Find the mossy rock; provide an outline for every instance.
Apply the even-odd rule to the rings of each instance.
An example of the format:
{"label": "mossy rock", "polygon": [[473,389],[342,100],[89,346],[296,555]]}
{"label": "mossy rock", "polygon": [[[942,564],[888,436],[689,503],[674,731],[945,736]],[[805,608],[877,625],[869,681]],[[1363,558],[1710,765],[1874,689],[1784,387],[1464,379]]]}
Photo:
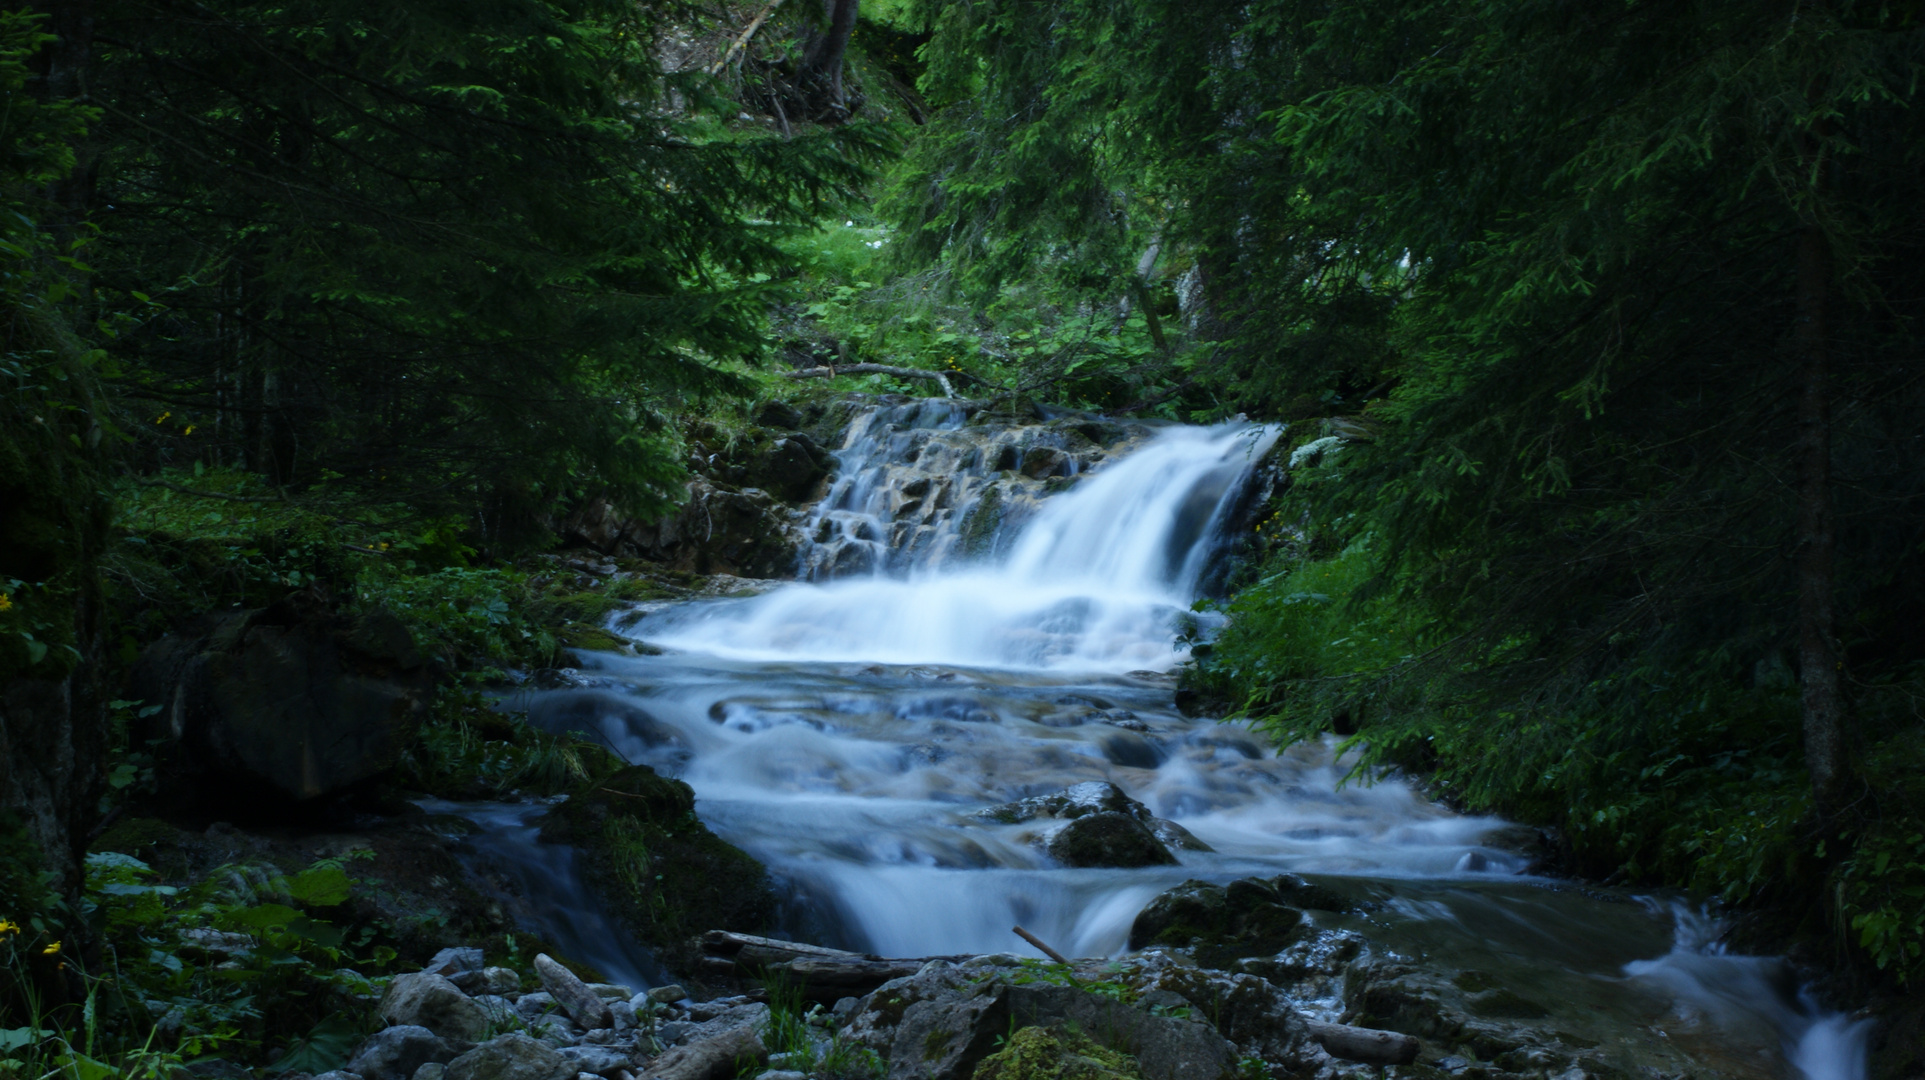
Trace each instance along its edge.
{"label": "mossy rock", "polygon": [[1285,896],[1267,879],[1240,879],[1226,887],[1192,879],[1156,897],[1139,914],[1131,927],[1130,948],[1139,949],[1154,945],[1194,948],[1197,961],[1209,966],[1229,968],[1239,958],[1276,954],[1303,932],[1304,912],[1284,901]]}
{"label": "mossy rock", "polygon": [[127,817],[117,822],[90,845],[90,852],[114,852],[148,860],[159,849],[178,844],[182,834],[178,828],[160,819],[143,817]]}
{"label": "mossy rock", "polygon": [[582,786],[545,818],[540,835],[545,842],[570,844],[582,849],[590,879],[641,937],[672,962],[693,960],[687,953],[689,939],[711,929],[763,933],[773,925],[776,901],[766,870],[750,856],[716,836],[696,818],[694,792],[684,781],[661,777],[647,766],[634,766]]}
{"label": "mossy rock", "polygon": [[570,649],[611,652],[627,652],[629,644],[628,640],[604,628],[580,623],[575,623],[564,627],[556,634],[559,644]]}
{"label": "mossy rock", "polygon": [[1018,1030],[1001,1049],[978,1064],[972,1080],[1142,1080],[1138,1064],[1131,1056],[1098,1045],[1080,1033],[1034,1026]]}

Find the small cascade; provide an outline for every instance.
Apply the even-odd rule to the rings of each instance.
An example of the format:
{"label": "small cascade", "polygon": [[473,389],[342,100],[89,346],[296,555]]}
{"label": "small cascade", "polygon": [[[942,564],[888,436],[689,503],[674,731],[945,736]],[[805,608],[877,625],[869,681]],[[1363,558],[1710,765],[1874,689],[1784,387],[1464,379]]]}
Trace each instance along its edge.
{"label": "small cascade", "polygon": [[[1454,813],[1393,776],[1371,785],[1345,784],[1351,762],[1334,739],[1280,751],[1252,732],[1178,712],[1170,670],[1186,657],[1176,637],[1221,553],[1278,433],[1261,425],[1121,425],[1074,415],[994,423],[970,402],[887,399],[858,407],[838,453],[839,475],[809,517],[801,580],[752,597],[635,606],[613,628],[661,649],[646,655],[591,654],[572,689],[527,692],[508,704],[554,730],[588,730],[624,757],[690,783],[702,821],[769,867],[786,897],[785,933],[824,944],[905,957],[1021,949],[1008,930],[1019,923],[1078,956],[1124,954],[1136,914],[1159,892],[1195,878],[1214,883],[1292,872],[1319,875],[1364,902],[1353,912],[1307,915],[1321,932],[1354,935],[1422,984],[1412,991],[1544,1019],[1538,1026],[1630,1075],[1675,1075],[1708,1062],[1724,1077],[1859,1080],[1864,1074],[1865,1027],[1804,1002],[1782,961],[1723,955],[1695,917],[1625,895],[1531,878],[1532,844],[1504,822]],[[1199,843],[1170,851],[1177,865],[1064,865],[1039,822],[1002,813],[1015,803],[1100,780]],[[1344,991],[1325,987],[1302,999],[1306,1010],[1336,1018]]]}
{"label": "small cascade", "polygon": [[1110,454],[1127,449],[1153,430],[1146,424],[1121,424],[1074,414],[1027,423],[985,423],[981,403],[951,400],[881,401],[861,409],[852,418],[836,456],[838,467],[832,485],[804,522],[797,577],[813,582],[932,569],[992,556],[1048,496],[1064,490]]}
{"label": "small cascade", "polygon": [[1190,611],[1203,570],[1225,541],[1224,530],[1252,473],[1278,435],[1274,429],[1246,424],[1142,428],[1115,441],[1129,452],[1108,457],[1088,438],[1071,453],[1043,441],[1045,434],[1068,440],[1058,427],[1001,429],[985,433],[957,426],[959,413],[922,408],[880,410],[858,420],[844,449],[845,470],[815,518],[823,539],[807,556],[828,569],[832,583],[787,586],[751,600],[701,604],[645,613],[617,625],[621,632],[656,645],[742,659],[856,660],[1122,672],[1165,668],[1184,659],[1175,637]]}

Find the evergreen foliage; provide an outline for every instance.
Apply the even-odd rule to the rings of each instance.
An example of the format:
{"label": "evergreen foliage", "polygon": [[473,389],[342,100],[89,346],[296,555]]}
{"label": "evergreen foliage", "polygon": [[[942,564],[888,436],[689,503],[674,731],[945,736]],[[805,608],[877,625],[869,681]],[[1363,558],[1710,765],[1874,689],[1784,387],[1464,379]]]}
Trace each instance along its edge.
{"label": "evergreen foliage", "polygon": [[672,503],[682,474],[665,410],[746,384],[724,362],[757,356],[772,277],[786,262],[772,241],[849,194],[877,140],[860,128],[793,140],[729,138],[711,122],[666,110],[669,90],[699,101],[700,86],[663,75],[654,57],[656,34],[674,6],[489,0],[483,3],[185,3],[133,0],[99,7],[95,99],[107,102],[99,136],[96,202],[109,253],[99,267],[105,291],[154,296],[158,309],[118,350],[140,362],[123,383],[146,462],[238,465],[296,492],[325,484],[334,501],[402,503],[424,516],[472,514],[490,546],[515,549],[540,539],[534,521],[550,502],[594,480],[642,512]]}
{"label": "evergreen foliage", "polygon": [[[1914,94],[1925,65],[1925,28],[1908,8],[1861,2],[1525,3],[985,3],[924,6],[935,35],[926,87],[951,106],[900,182],[905,249],[981,289],[1036,271],[1113,284],[1151,241],[1185,277],[1188,334],[1214,346],[1195,362],[1231,406],[1282,419],[1337,415],[1351,445],[1298,475],[1279,512],[1310,530],[1230,605],[1236,619],[1198,676],[1289,740],[1340,728],[1368,746],[1368,763],[1429,769],[1462,802],[1564,827],[1587,866],[1807,908],[1902,973],[1921,970],[1903,935],[1925,918],[1925,804],[1897,761],[1918,761],[1922,525],[1918,372],[1920,140]],[[1852,732],[1843,770],[1823,753],[1826,724]],[[1854,724],[1823,703],[1835,662]]]}

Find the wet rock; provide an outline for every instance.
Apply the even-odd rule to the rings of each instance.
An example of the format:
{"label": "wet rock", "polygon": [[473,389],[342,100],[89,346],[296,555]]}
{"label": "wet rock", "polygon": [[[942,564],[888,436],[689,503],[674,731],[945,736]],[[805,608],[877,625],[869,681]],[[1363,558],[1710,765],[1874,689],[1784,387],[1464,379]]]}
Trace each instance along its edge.
{"label": "wet rock", "polygon": [[[693,790],[683,781],[661,777],[646,766],[631,766],[601,780],[584,784],[544,819],[540,835],[544,842],[570,844],[583,849],[586,877],[648,942],[672,958],[686,952],[688,938],[714,928],[758,933],[772,923],[776,901],[765,869],[748,855],[719,838],[695,817]],[[624,872],[635,866],[651,866],[648,889],[637,891],[634,874]]]}
{"label": "wet rock", "polygon": [[778,400],[770,400],[759,406],[754,416],[755,422],[763,427],[787,431],[798,431],[806,425],[806,421],[801,411],[786,402]]}
{"label": "wet rock", "polygon": [[835,458],[806,434],[798,433],[775,439],[765,447],[759,447],[749,465],[747,480],[752,486],[766,489],[782,500],[793,503],[806,501],[816,494],[820,483],[835,467]]}
{"label": "wet rock", "polygon": [[520,1033],[510,1033],[488,1041],[455,1058],[448,1065],[443,1080],[574,1080],[578,1072],[573,1063],[555,1050]]}
{"label": "wet rock", "polygon": [[1152,743],[1138,734],[1122,731],[1104,738],[1100,742],[1105,758],[1114,764],[1134,768],[1155,769],[1167,760],[1167,755]]}
{"label": "wet rock", "polygon": [[1023,475],[1033,479],[1039,479],[1067,474],[1069,458],[1062,450],[1052,447],[1036,446],[1024,451],[1019,469]]}
{"label": "wet rock", "polygon": [[410,1080],[444,1080],[446,1072],[446,1067],[445,1063],[429,1062],[418,1067],[412,1075]]}
{"label": "wet rock", "polygon": [[671,984],[652,988],[646,992],[646,996],[652,1001],[663,1004],[671,1004],[684,999],[688,996],[686,991],[680,984]]}
{"label": "wet rock", "polygon": [[573,1021],[586,1030],[611,1027],[614,1020],[605,1001],[573,974],[546,954],[538,954],[534,959],[533,965],[544,988],[569,1015]]}
{"label": "wet rock", "polygon": [[491,1021],[485,1009],[473,1001],[444,976],[424,973],[398,975],[390,985],[378,1008],[379,1015],[391,1024],[420,1026],[451,1040],[472,1043],[484,1039]]}
{"label": "wet rock", "polygon": [[1155,945],[1208,949],[1208,960],[1217,963],[1233,958],[1222,955],[1253,956],[1280,951],[1304,928],[1303,911],[1284,903],[1284,895],[1268,880],[1243,878],[1224,887],[1198,880],[1188,881],[1155,897],[1138,915],[1131,927],[1130,947],[1140,949]]}
{"label": "wet rock", "polygon": [[1095,813],[1110,812],[1126,814],[1148,828],[1157,840],[1163,844],[1180,850],[1209,851],[1213,850],[1179,825],[1157,817],[1143,804],[1131,798],[1112,782],[1089,781],[1074,785],[1059,793],[1032,797],[980,811],[977,816],[986,820],[1007,824],[1018,824],[1041,818],[1071,820]]}
{"label": "wet rock", "polygon": [[387,1028],[368,1038],[354,1053],[344,1068],[368,1080],[409,1080],[422,1065],[430,1063],[445,1064],[457,1056],[456,1046],[425,1027],[414,1025],[400,1025]]}
{"label": "wet rock", "polygon": [[1078,817],[1054,833],[1046,842],[1046,851],[1059,862],[1069,867],[1109,867],[1122,868],[1177,864],[1178,860],[1149,829],[1128,813],[1104,811]]}
{"label": "wet rock", "polygon": [[259,810],[261,793],[304,802],[337,792],[389,770],[431,704],[436,678],[402,622],[387,612],[341,613],[305,593],[268,607],[209,617],[198,634],[171,636],[149,647],[136,666],[132,689],[137,698],[163,704],[159,733],[180,740],[194,768],[218,780],[199,789],[225,791]]}

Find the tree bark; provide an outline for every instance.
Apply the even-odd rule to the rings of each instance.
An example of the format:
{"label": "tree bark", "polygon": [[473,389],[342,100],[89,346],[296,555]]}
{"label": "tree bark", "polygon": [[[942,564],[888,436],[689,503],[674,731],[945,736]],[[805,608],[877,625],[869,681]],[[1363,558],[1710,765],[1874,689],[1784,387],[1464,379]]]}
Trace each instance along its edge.
{"label": "tree bark", "polygon": [[[1845,712],[1840,676],[1842,665],[1835,645],[1834,578],[1835,535],[1831,494],[1831,392],[1826,317],[1830,270],[1829,246],[1820,223],[1808,217],[1799,236],[1793,345],[1801,370],[1801,394],[1798,409],[1797,452],[1800,464],[1797,525],[1798,556],[1797,577],[1802,721],[1807,764],[1818,815],[1828,821],[1838,810],[1846,781]],[[1808,156],[1816,183],[1824,168],[1821,150],[1814,147]]]}
{"label": "tree bark", "polygon": [[829,111],[839,114],[847,113],[843,79],[844,60],[848,43],[856,25],[859,9],[859,0],[823,0],[827,28],[812,35],[805,52],[798,82],[807,94],[816,86],[824,91]]}

